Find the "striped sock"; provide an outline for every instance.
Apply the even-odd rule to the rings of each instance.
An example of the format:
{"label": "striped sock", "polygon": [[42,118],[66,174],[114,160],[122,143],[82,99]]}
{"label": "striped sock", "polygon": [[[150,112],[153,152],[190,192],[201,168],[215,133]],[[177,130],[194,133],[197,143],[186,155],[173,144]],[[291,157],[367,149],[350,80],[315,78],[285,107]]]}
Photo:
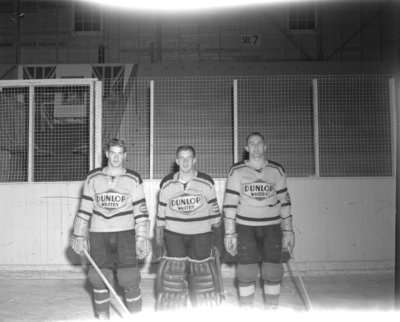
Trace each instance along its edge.
{"label": "striped sock", "polygon": [[96,315],[109,315],[110,295],[108,289],[95,289],[93,290],[94,294],[94,308]]}
{"label": "striped sock", "polygon": [[142,301],[141,292],[140,288],[132,288],[130,289],[125,289],[125,299],[128,310],[132,313],[136,313],[141,311],[142,307]]}
{"label": "striped sock", "polygon": [[248,307],[253,305],[254,296],[255,290],[255,283],[253,282],[243,282],[239,281],[239,296],[240,306],[244,307]]}
{"label": "striped sock", "polygon": [[266,281],[264,281],[264,304],[266,309],[269,309],[278,307],[279,302],[280,290],[280,283],[273,283]]}

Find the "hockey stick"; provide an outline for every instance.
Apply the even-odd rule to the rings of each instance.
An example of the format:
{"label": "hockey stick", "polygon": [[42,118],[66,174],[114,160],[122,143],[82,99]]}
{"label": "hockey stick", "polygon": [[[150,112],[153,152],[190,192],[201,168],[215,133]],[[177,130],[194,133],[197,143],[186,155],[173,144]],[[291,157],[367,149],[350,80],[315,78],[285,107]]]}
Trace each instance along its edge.
{"label": "hockey stick", "polygon": [[99,275],[102,280],[106,285],[109,290],[113,295],[121,307],[122,309],[123,307],[124,314],[130,314],[129,310],[126,307],[119,297],[118,295],[113,288],[106,278],[97,265],[86,250],[84,249],[83,251],[86,257],[89,261],[93,267]]}
{"label": "hockey stick", "polygon": [[307,309],[308,311],[312,311],[314,310],[309,296],[305,286],[302,279],[301,275],[296,262],[293,257],[292,253],[290,249],[288,249],[290,256],[290,258],[288,262],[287,263],[290,273],[292,273],[290,269],[291,263],[295,267],[296,273],[302,287],[302,289],[306,299]]}
{"label": "hockey stick", "polygon": [[222,274],[221,268],[220,255],[219,251],[217,247],[214,247],[213,249],[213,253],[215,260],[218,277],[218,281],[220,286],[220,291],[221,301],[222,303],[225,299],[225,295],[223,283]]}

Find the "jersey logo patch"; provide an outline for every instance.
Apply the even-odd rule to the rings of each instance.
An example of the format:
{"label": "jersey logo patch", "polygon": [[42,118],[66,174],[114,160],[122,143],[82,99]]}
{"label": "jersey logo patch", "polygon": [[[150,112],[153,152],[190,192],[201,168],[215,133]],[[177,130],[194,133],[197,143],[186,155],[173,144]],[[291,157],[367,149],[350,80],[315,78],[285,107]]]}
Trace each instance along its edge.
{"label": "jersey logo patch", "polygon": [[251,198],[261,201],[271,197],[271,195],[274,191],[274,189],[275,185],[268,183],[260,181],[260,182],[249,183],[245,184],[242,185],[242,190],[244,194],[245,195]]}
{"label": "jersey logo patch", "polygon": [[148,213],[148,211],[146,203],[142,203],[141,205],[140,203],[139,210],[142,214],[143,213]]}
{"label": "jersey logo patch", "polygon": [[100,207],[107,210],[112,210],[121,208],[126,205],[128,199],[127,195],[126,195],[112,191],[108,191],[103,193],[95,195],[95,199],[99,207]]}
{"label": "jersey logo patch", "polygon": [[285,197],[285,201],[289,203],[291,202],[289,193],[287,192],[286,191]]}
{"label": "jersey logo patch", "polygon": [[179,196],[172,199],[170,203],[170,208],[173,210],[187,214],[189,214],[200,207],[202,204],[202,196],[198,195],[197,195],[184,194]]}
{"label": "jersey logo patch", "polygon": [[220,211],[220,209],[218,203],[213,203],[211,207],[212,212],[217,213],[221,212]]}

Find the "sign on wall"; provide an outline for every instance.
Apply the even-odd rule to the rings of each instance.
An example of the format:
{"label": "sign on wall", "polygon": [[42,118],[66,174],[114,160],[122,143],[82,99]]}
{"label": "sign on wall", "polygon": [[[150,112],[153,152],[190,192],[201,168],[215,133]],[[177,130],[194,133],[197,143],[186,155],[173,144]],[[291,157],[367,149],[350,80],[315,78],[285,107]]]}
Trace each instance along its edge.
{"label": "sign on wall", "polygon": [[241,46],[244,47],[259,47],[261,44],[261,35],[259,34],[243,34],[245,35],[241,35]]}

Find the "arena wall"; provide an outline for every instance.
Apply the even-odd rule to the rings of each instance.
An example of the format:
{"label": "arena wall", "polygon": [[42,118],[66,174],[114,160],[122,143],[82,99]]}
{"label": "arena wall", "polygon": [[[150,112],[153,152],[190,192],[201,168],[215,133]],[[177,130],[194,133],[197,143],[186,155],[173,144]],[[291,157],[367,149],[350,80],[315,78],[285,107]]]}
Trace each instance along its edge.
{"label": "arena wall", "polygon": [[[321,274],[370,270],[390,270],[394,269],[395,247],[395,177],[382,177],[380,178],[288,178],[288,185],[292,196],[294,223],[296,238],[295,259],[300,270],[307,274]],[[79,202],[83,182],[59,182],[57,183],[42,183],[0,184],[0,192],[3,201],[0,216],[3,228],[0,237],[0,276],[46,276],[50,277],[69,276],[84,276],[86,266],[86,262],[73,253],[68,246],[68,239]],[[154,220],[159,180],[145,180],[145,191],[152,220]],[[225,184],[225,179],[216,179],[218,202],[222,202]],[[146,261],[142,267],[143,274],[152,274],[154,266]],[[223,273],[227,275],[234,273],[234,266],[223,265]]]}

